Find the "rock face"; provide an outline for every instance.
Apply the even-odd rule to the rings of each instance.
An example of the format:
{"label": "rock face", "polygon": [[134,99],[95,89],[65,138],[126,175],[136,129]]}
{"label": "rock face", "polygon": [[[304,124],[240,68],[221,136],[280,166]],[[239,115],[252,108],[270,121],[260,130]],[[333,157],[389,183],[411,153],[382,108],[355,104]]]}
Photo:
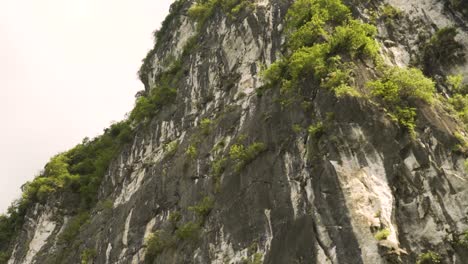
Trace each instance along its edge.
{"label": "rock face", "polygon": [[[176,10],[151,58],[147,87],[148,91],[158,83],[158,76],[169,68],[174,58],[180,58],[184,71],[178,83],[176,102],[159,111],[147,126],[139,128],[134,139],[111,164],[100,188],[98,206],[91,211],[89,220],[82,226],[71,247],[65,247],[58,239],[70,222],[71,216],[58,208],[62,197],[54,197],[28,211],[23,229],[15,241],[9,264],[36,263],[155,263],[414,263],[421,254],[434,251],[444,263],[468,263],[468,250],[457,242],[461,234],[468,229],[468,185],[464,154],[453,150],[458,141],[454,135],[460,125],[438,105],[418,108],[417,135],[414,139],[393,121],[386,112],[367,99],[352,97],[337,98],[329,91],[317,88],[309,106],[294,105],[285,107],[278,102],[279,91],[271,88],[260,95],[256,92],[263,84],[260,74],[262,65],[269,65],[278,58],[284,43],[284,18],[291,1],[262,0],[253,2],[255,7],[231,17],[218,10],[207,21],[198,34],[197,24],[187,16],[190,0]],[[390,4],[402,10],[404,17],[395,23],[390,31],[383,21],[378,24],[382,53],[387,63],[408,66],[419,51],[415,32],[432,35],[436,29],[451,25],[458,28],[460,42],[468,48],[467,20],[441,0],[388,0]],[[350,4],[357,17],[368,19],[363,4]],[[156,254],[148,254],[146,245],[150,237],[160,243]],[[319,122],[324,126],[319,136],[308,133],[306,127]],[[445,72],[468,72],[467,64],[445,68]],[[196,46],[188,55],[183,52],[196,35]],[[232,146],[237,146],[247,154],[236,159]],[[376,233],[386,232],[386,239],[376,239]]]}

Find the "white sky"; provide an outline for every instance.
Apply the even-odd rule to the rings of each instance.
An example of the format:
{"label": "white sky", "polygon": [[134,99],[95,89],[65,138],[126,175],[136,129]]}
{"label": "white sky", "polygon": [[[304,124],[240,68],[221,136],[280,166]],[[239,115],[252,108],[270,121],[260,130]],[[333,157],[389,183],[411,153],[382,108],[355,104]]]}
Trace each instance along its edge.
{"label": "white sky", "polygon": [[64,151],[81,142],[82,138],[96,136],[114,120],[121,120],[133,106],[135,93],[143,88],[137,77],[136,73],[141,64],[141,60],[153,44],[152,32],[159,27],[167,13],[171,0],[0,0],[0,213],[5,211],[12,201],[20,196],[20,186],[27,181],[32,179],[43,167],[50,157],[59,152]]}

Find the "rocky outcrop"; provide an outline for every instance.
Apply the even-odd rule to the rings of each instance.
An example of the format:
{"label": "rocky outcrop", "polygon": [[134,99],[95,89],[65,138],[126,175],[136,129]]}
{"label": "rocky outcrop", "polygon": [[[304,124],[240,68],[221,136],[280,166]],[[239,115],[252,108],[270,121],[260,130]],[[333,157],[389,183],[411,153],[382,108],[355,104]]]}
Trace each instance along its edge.
{"label": "rocky outcrop", "polygon": [[[148,89],[157,85],[159,76],[170,68],[175,59],[180,58],[183,72],[178,83],[176,103],[167,106],[156,115],[147,126],[138,127],[136,136],[111,164],[99,190],[99,201],[69,246],[61,242],[61,235],[74,219],[57,205],[61,199],[51,199],[29,211],[21,234],[17,237],[9,264],[32,263],[143,263],[148,260],[148,239],[157,233],[161,244],[152,260],[158,263],[414,263],[421,254],[431,251],[439,255],[444,263],[468,263],[468,250],[457,242],[461,234],[468,229],[468,186],[464,154],[452,149],[458,142],[453,133],[460,130],[458,122],[447,113],[442,105],[422,106],[418,109],[417,137],[413,138],[393,121],[385,111],[366,98],[346,97],[337,98],[331,91],[319,88],[307,95],[307,105],[284,106],[279,102],[280,92],[274,89],[258,92],[263,83],[260,73],[262,65],[269,65],[279,57],[284,41],[284,18],[290,1],[254,1],[254,7],[232,18],[217,10],[197,34],[197,24],[186,15],[191,3],[186,1],[166,30],[166,35],[151,57],[151,70],[148,74]],[[436,0],[388,1],[404,12],[404,21],[421,21],[416,24],[397,22],[391,35],[384,22],[379,22],[379,38],[386,62],[402,66],[408,65],[419,51],[415,30],[430,35],[436,30],[429,25],[440,27],[453,25],[458,27],[460,41],[468,48],[466,21],[454,11],[446,11],[442,2]],[[367,20],[363,4],[357,4],[353,11]],[[321,125],[321,133],[307,133],[307,126]],[[446,70],[466,73],[466,63]],[[234,145],[244,152],[238,159],[232,151]],[[187,44],[195,39],[196,45],[186,54]],[[372,74],[372,69],[363,67],[363,75]],[[378,232],[385,232],[385,239],[376,239]]]}

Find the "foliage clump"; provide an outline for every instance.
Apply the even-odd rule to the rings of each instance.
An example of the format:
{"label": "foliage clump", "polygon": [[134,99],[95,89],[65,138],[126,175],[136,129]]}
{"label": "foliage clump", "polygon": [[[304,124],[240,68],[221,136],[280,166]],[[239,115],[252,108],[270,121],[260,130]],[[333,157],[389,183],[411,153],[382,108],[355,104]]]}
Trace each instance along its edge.
{"label": "foliage clump", "polygon": [[381,15],[382,13],[381,17],[387,25],[392,25],[394,20],[398,19],[402,17],[402,11],[399,9],[389,4],[385,4],[380,7]]}
{"label": "foliage clump", "polygon": [[325,132],[325,128],[322,122],[316,122],[318,123],[309,126],[308,129],[309,135],[315,138],[319,138]]}
{"label": "foliage clump", "polygon": [[203,220],[207,217],[213,208],[214,206],[214,200],[212,197],[208,196],[206,196],[196,205],[189,207],[188,210],[191,211],[195,212],[199,218],[200,217]]}
{"label": "foliage clump", "polygon": [[464,51],[464,46],[455,39],[458,33],[456,27],[446,27],[438,30],[429,40],[422,48],[422,62],[425,74],[435,74],[434,69],[438,69],[441,66],[446,66],[450,64],[454,64],[461,63],[465,61],[463,49]]}
{"label": "foliage clump", "polygon": [[459,237],[458,244],[468,249],[468,230],[465,230]]}
{"label": "foliage clump", "polygon": [[88,264],[90,261],[92,264],[92,260],[97,256],[97,253],[95,249],[91,249],[87,248],[81,254],[81,264]]}
{"label": "foliage clump", "polygon": [[453,108],[454,112],[466,126],[468,123],[468,85],[463,82],[463,75],[449,75],[446,81],[452,93],[452,97],[448,101]]}
{"label": "foliage clump", "polygon": [[152,263],[157,256],[159,254],[162,252],[166,249],[171,247],[175,245],[175,241],[173,237],[167,232],[162,230],[158,230],[149,235],[145,242],[146,250],[145,259],[148,263]]}
{"label": "foliage clump", "polygon": [[4,251],[0,251],[0,263],[7,263],[9,261],[10,255],[10,254]]}
{"label": "foliage clump", "polygon": [[389,110],[390,114],[394,120],[398,122],[412,133],[414,133],[415,124],[416,110],[414,107],[416,101],[420,101],[431,104],[434,100],[435,88],[435,83],[430,79],[424,76],[422,72],[415,68],[405,68],[393,67],[386,70],[381,78],[368,83],[368,85],[371,89],[371,94],[379,99],[387,110]]}
{"label": "foliage clump", "polygon": [[219,192],[221,187],[221,176],[224,171],[225,171],[227,164],[228,159],[225,157],[220,157],[211,162],[211,172],[213,177],[213,181],[215,192]]}
{"label": "foliage clump", "polygon": [[189,17],[198,23],[198,28],[200,29],[204,26],[207,21],[214,13],[218,8],[223,11],[226,15],[232,19],[239,15],[241,11],[252,8],[253,6],[252,2],[248,0],[196,0],[194,5],[192,5],[188,11]]}
{"label": "foliage clump", "polygon": [[197,240],[201,231],[202,226],[208,216],[212,210],[214,206],[214,199],[209,196],[205,196],[199,203],[193,206],[188,207],[188,210],[194,212],[196,215],[198,220],[194,222],[192,221],[187,222],[178,228],[175,233],[176,238],[183,240]]}
{"label": "foliage clump", "polygon": [[173,156],[176,152],[179,146],[179,142],[177,139],[165,144],[164,149],[166,157]]}
{"label": "foliage clump", "polygon": [[261,264],[263,263],[262,258],[263,260],[263,254],[259,253],[254,253],[256,254],[252,254],[254,255],[250,257],[247,263],[250,264]]}
{"label": "foliage clump", "polygon": [[192,144],[188,146],[185,153],[189,158],[189,159],[193,160],[197,158],[198,152],[197,148],[195,144]]}
{"label": "foliage clump", "polygon": [[230,157],[235,163],[235,167],[236,171],[239,171],[243,169],[246,165],[252,161],[260,154],[266,150],[266,147],[264,143],[259,142],[255,142],[250,145],[246,146],[245,146],[241,144],[235,144],[231,146],[229,153]]}
{"label": "foliage clump", "polygon": [[383,229],[377,232],[374,237],[379,241],[387,239],[390,235],[390,230],[388,228],[384,228],[386,229]]}
{"label": "foliage clump", "polygon": [[60,234],[59,240],[68,244],[73,242],[74,238],[78,235],[80,230],[82,226],[88,223],[90,216],[88,212],[81,212],[75,216],[71,219],[70,219],[61,235]]}
{"label": "foliage clump", "polygon": [[374,38],[377,32],[375,27],[352,18],[350,9],[339,0],[297,0],[289,9],[286,18],[286,29],[288,50],[284,56],[272,64],[261,74],[269,87],[280,85],[283,96],[303,88],[312,90],[312,86],[320,86],[331,90],[340,96],[355,96],[359,94],[354,88],[353,80],[350,76],[354,66],[349,59],[358,58],[377,60],[379,47]]}
{"label": "foliage clump", "polygon": [[171,24],[176,24],[180,22],[180,14],[187,0],[177,0],[171,5],[169,14],[162,23],[161,29],[154,32],[154,47],[150,50],[142,61],[142,64],[138,72],[138,76],[141,81],[145,86],[146,90],[150,88],[149,81],[149,76],[152,69],[153,60],[157,50],[157,48],[161,46],[164,41],[164,39],[171,35],[168,31],[170,30]]}
{"label": "foliage clump", "polygon": [[214,199],[209,196],[205,196],[199,203],[188,208],[188,210],[194,212],[196,215],[196,221],[189,221],[180,225],[178,224],[182,219],[182,215],[177,211],[170,214],[168,218],[172,230],[168,230],[167,228],[159,229],[151,234],[145,241],[146,251],[145,260],[149,263],[153,263],[157,256],[165,250],[174,246],[180,242],[189,240],[194,241],[198,239],[204,222],[214,206]]}
{"label": "foliage clump", "polygon": [[177,91],[176,87],[178,81],[184,73],[184,71],[180,60],[174,60],[168,70],[162,73],[158,77],[158,84],[150,90],[148,94],[137,98],[134,109],[130,112],[129,120],[134,123],[149,122],[154,115],[165,106],[174,103],[177,95]]}
{"label": "foliage clump", "polygon": [[208,118],[205,118],[201,120],[200,125],[201,133],[205,135],[209,135],[211,131],[212,127],[213,121]]}
{"label": "foliage clump", "polygon": [[441,259],[442,260],[440,255],[432,251],[428,251],[428,252],[420,254],[418,257],[416,264],[436,264],[441,263]]}
{"label": "foliage clump", "polygon": [[181,240],[194,240],[198,239],[201,228],[200,223],[191,222],[187,222],[178,228],[175,233],[176,237]]}
{"label": "foliage clump", "polygon": [[219,1],[213,0],[197,0],[193,6],[192,5],[188,11],[188,14],[190,18],[196,21],[201,25],[203,25],[206,21],[214,12],[215,8],[218,4]]}

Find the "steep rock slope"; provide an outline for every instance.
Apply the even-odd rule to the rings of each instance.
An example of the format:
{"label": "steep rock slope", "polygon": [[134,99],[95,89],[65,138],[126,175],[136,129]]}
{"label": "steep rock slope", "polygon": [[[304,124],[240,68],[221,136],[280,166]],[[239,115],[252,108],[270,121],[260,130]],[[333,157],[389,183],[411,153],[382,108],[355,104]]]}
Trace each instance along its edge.
{"label": "steep rock slope", "polygon": [[[367,96],[365,82],[378,76],[376,66],[364,59],[356,59],[356,68],[353,74],[357,90],[365,96],[338,96],[332,91],[314,85],[303,93],[300,101],[285,102],[280,87],[267,88],[261,74],[263,65],[269,65],[286,55],[286,15],[292,1],[262,0],[243,5],[241,0],[226,9],[223,5],[215,6],[208,16],[196,15],[191,1],[178,1],[172,9],[172,13],[157,36],[157,44],[145,61],[139,74],[147,88],[142,94],[148,96],[168,81],[178,95],[148,119],[137,119],[134,136],[112,161],[98,189],[98,202],[81,221],[74,211],[63,206],[70,197],[60,192],[28,208],[23,225],[11,246],[12,254],[7,263],[366,263],[433,263],[468,263],[468,252],[463,235],[468,229],[468,187],[461,121],[448,113],[442,98],[432,105],[418,102],[415,136],[400,123],[394,121],[383,107]],[[468,46],[466,18],[451,3],[435,0],[387,1],[399,11],[388,20],[382,17],[384,2],[347,2],[355,18],[376,23],[384,63],[401,66],[424,65],[423,45],[440,27],[455,26],[458,30],[457,38],[465,50]],[[426,67],[437,82],[437,90],[446,96],[452,95],[450,88],[442,79],[450,73],[467,73],[466,62]],[[79,230],[64,239],[71,225]]]}

